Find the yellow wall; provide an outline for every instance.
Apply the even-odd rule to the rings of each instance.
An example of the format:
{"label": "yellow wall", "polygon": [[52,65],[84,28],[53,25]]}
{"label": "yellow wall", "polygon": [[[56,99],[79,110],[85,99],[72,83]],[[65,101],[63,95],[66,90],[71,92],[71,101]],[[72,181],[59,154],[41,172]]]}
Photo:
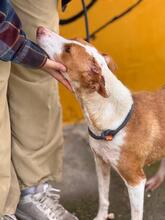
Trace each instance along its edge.
{"label": "yellow wall", "polygon": [[[125,16],[113,23],[97,34],[95,39],[91,41],[99,50],[111,54],[118,66],[118,71],[117,76],[132,90],[154,89],[162,86],[165,82],[165,6],[165,0],[143,0],[140,4]],[[89,18],[90,32],[92,32],[112,18],[117,15],[136,2],[135,0],[98,0],[89,11]],[[64,120],[67,122],[78,122],[82,117],[78,104],[74,97],[67,91],[64,88],[60,87],[61,96],[64,112]],[[62,26],[61,27],[61,34],[67,38],[80,37],[85,38],[84,18],[82,16],[81,18],[72,23]],[[64,19],[68,18],[81,10],[81,0],[72,0],[65,13],[60,13],[60,17]],[[88,4],[90,1],[86,1]]]}

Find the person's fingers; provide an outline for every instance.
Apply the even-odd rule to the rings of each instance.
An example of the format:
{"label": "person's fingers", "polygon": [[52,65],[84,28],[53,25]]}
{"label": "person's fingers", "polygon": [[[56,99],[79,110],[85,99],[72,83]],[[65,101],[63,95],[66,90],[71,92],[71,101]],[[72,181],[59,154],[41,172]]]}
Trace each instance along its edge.
{"label": "person's fingers", "polygon": [[66,67],[62,64],[58,62],[50,60],[49,58],[47,61],[47,67],[55,70],[61,72],[66,72]]}
{"label": "person's fingers", "polygon": [[44,66],[43,65],[43,69],[49,73],[51,75],[57,80],[63,84],[66,88],[73,92],[72,88],[69,82],[64,76],[62,73],[62,72],[65,73],[66,71],[66,67],[62,64],[58,62],[50,60],[51,59],[47,59],[47,60]]}
{"label": "person's fingers", "polygon": [[61,83],[68,89],[73,92],[72,88],[68,80],[60,73],[56,71],[51,71],[53,70],[49,71],[49,72],[55,79]]}

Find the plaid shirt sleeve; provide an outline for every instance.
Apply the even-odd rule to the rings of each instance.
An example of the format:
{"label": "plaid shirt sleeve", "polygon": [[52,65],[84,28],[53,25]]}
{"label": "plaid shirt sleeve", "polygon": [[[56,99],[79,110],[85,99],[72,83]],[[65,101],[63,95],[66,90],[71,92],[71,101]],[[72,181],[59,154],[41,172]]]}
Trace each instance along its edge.
{"label": "plaid shirt sleeve", "polygon": [[7,61],[11,61],[16,63],[20,63],[28,66],[38,68],[42,66],[43,66],[47,59],[47,55],[46,54],[38,45],[31,41],[27,39],[25,34],[22,29],[21,23],[10,2],[10,0],[0,0],[0,53],[0,60]]}

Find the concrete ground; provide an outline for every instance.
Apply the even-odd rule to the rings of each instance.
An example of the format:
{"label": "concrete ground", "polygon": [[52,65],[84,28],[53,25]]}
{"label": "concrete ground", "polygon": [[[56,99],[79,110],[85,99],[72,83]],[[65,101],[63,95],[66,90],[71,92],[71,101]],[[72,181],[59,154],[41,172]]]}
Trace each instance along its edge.
{"label": "concrete ground", "polygon": [[[92,220],[95,216],[97,212],[98,202],[97,181],[94,162],[92,153],[89,147],[88,142],[87,127],[83,124],[78,125],[70,126],[65,127],[64,131],[65,141],[65,153],[64,174],[64,178],[62,186],[62,201],[61,201],[66,208],[77,215],[79,218],[79,220]],[[115,213],[115,220],[130,220],[130,210],[128,197],[126,189],[123,182],[119,176],[113,171],[112,173],[110,193],[110,211]],[[165,220],[165,183],[159,189],[152,193],[145,193],[145,203],[144,220]],[[158,163],[146,169],[147,177],[153,175],[156,171],[159,164]]]}

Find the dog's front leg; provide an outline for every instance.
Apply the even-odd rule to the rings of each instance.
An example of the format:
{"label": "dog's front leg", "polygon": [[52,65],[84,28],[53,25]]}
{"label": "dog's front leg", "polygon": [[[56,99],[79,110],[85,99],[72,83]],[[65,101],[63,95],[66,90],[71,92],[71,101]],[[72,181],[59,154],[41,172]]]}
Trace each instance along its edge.
{"label": "dog's front leg", "polygon": [[126,183],[126,187],[127,185],[130,200],[131,210],[131,220],[142,220],[143,218],[143,210],[144,198],[144,194],[146,179],[142,179],[137,185],[133,186],[130,185]]}
{"label": "dog's front leg", "polygon": [[96,168],[98,179],[99,197],[99,208],[97,216],[94,220],[106,220],[108,215],[109,203],[109,193],[110,175],[110,164],[105,163],[101,158],[94,153],[95,162],[96,164]]}

